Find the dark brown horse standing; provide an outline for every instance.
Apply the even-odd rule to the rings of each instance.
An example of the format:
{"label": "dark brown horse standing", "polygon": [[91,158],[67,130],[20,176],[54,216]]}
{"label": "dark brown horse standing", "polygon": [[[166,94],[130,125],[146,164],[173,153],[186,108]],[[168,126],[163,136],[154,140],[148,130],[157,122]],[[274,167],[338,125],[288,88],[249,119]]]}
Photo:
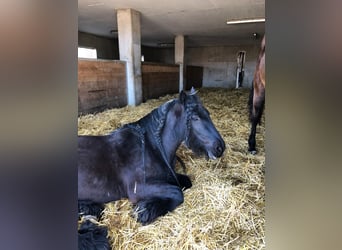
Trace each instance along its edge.
{"label": "dark brown horse standing", "polygon": [[251,124],[251,128],[248,143],[249,146],[248,151],[253,154],[256,154],[256,140],[255,142],[256,128],[257,124],[260,123],[264,108],[265,100],[265,35],[261,43],[261,48],[257,62],[256,68],[253,81],[252,87],[249,98],[249,116]]}

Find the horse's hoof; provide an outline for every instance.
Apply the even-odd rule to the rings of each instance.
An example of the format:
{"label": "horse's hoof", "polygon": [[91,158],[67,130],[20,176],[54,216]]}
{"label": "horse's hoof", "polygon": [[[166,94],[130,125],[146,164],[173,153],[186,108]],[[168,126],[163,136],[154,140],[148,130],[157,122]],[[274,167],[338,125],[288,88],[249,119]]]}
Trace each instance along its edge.
{"label": "horse's hoof", "polygon": [[250,154],[254,155],[258,152],[256,150],[249,150]]}
{"label": "horse's hoof", "polygon": [[168,202],[165,200],[160,199],[156,198],[152,198],[148,200],[142,200],[140,201],[136,204],[137,220],[139,222],[143,225],[147,225],[153,222],[160,216],[161,216],[165,215],[168,211],[167,206]]}

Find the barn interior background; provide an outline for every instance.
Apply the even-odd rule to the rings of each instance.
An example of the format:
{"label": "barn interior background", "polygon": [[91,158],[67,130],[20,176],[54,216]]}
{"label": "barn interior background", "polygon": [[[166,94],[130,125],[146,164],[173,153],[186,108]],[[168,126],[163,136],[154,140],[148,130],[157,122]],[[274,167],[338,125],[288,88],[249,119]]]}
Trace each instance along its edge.
{"label": "barn interior background", "polygon": [[[187,173],[192,177],[193,187],[185,192],[185,202],[173,212],[144,227],[137,224],[131,216],[130,202],[123,200],[109,204],[105,209],[103,223],[109,227],[109,236],[115,249],[265,249],[265,217],[264,168],[265,156],[263,139],[265,130],[264,123],[258,128],[257,141],[259,152],[256,156],[247,154],[247,141],[249,130],[247,103],[249,90],[251,86],[261,39],[265,31],[265,22],[226,25],[228,20],[265,17],[265,1],[233,0],[174,1],[86,0],[79,0],[79,26],[78,39],[79,47],[95,49],[97,55],[95,59],[78,58],[78,95],[79,113],[78,126],[80,135],[88,134],[92,135],[105,134],[129,122],[137,120],[164,102],[175,97],[182,85],[186,90],[193,86],[200,88],[199,95],[211,114],[214,123],[225,140],[227,147],[224,157],[214,161],[206,161],[195,157],[185,148],[181,147],[178,153],[187,166]],[[122,40],[128,28],[118,19],[118,13],[131,8],[138,17],[137,23],[129,37],[133,37],[132,48],[133,59],[124,57]],[[131,86],[134,86],[134,94],[140,95],[136,106],[129,104],[129,95],[132,91]],[[240,88],[236,89],[239,70],[244,72]],[[133,63],[133,77],[128,72]],[[244,60],[241,66],[241,52],[244,52]],[[131,78],[134,85],[129,85]]]}

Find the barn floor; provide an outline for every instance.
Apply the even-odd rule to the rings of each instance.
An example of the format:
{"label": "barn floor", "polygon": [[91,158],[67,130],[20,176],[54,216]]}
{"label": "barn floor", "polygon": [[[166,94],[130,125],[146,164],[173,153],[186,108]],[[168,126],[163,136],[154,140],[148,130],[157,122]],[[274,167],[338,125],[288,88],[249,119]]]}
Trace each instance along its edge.
{"label": "barn floor", "polygon": [[[243,89],[200,89],[198,94],[210,113],[213,121],[225,141],[227,147],[224,156],[214,161],[195,157],[191,151],[182,146],[178,149],[178,154],[186,164],[187,172],[193,183],[193,187],[184,192],[184,203],[170,213],[147,226],[141,226],[132,216],[132,206],[126,199],[108,204],[104,212],[102,223],[108,226],[109,236],[113,249],[214,249],[265,249],[265,152],[264,147],[265,121],[264,117],[261,126],[258,126],[256,139],[258,151],[257,155],[247,154],[247,141],[249,133],[249,127],[247,105],[249,90]],[[163,103],[178,96],[176,95],[168,95],[158,99],[154,99],[135,107],[130,107],[108,110],[98,114],[79,117],[78,126],[80,135],[96,135],[105,134],[125,124],[139,119]],[[179,167],[178,172],[183,173]]]}

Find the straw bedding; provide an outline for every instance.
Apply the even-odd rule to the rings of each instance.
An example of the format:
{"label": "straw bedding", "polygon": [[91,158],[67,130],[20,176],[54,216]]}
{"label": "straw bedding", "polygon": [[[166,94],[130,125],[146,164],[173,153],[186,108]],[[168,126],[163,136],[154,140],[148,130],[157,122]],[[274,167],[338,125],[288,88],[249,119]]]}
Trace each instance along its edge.
{"label": "straw bedding", "polygon": [[[178,154],[186,164],[187,172],[193,183],[192,187],[184,192],[184,202],[172,212],[158,219],[150,225],[142,226],[135,221],[131,203],[127,200],[116,201],[106,205],[101,223],[107,225],[109,239],[114,249],[236,249],[265,249],[265,204],[264,165],[265,161],[264,140],[265,127],[263,118],[261,126],[258,126],[256,139],[258,150],[258,155],[247,154],[247,140],[250,128],[248,118],[247,102],[249,90],[243,89],[238,90],[209,88],[211,89],[200,89],[198,94],[210,113],[213,122],[225,141],[227,147],[224,156],[214,161],[195,157],[190,150],[182,146],[177,150]],[[163,103],[178,96],[176,95],[167,95],[157,99],[150,100],[136,107],[130,107],[108,110],[98,114],[81,116],[78,120],[79,135],[96,135],[105,134],[127,123],[135,121],[147,114]],[[177,165],[177,171],[182,173],[182,169]]]}

